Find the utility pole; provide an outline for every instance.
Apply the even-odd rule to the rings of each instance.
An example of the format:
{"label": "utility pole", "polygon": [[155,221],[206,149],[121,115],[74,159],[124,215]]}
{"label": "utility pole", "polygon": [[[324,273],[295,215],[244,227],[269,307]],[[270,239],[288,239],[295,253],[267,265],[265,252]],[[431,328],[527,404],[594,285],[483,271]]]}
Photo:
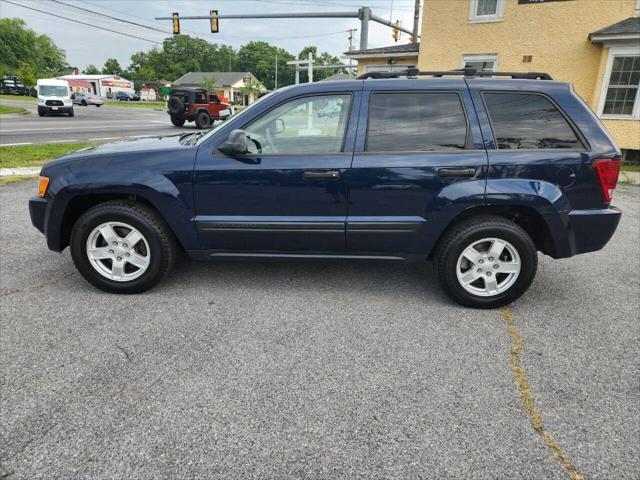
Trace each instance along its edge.
{"label": "utility pole", "polygon": [[[358,30],[354,28],[351,29],[348,29],[349,35],[348,39],[349,41],[349,52],[353,51],[354,47],[353,48],[354,33]],[[353,59],[349,56],[349,67],[348,72],[350,79],[352,76],[352,63]]]}
{"label": "utility pole", "polygon": [[361,23],[360,34],[360,43],[359,48],[365,50],[368,46],[368,27],[370,21],[376,22],[389,27],[397,29],[408,34],[415,33],[401,26],[395,26],[392,22],[373,14],[370,7],[362,7],[355,11],[328,12],[288,13],[256,14],[225,14],[197,16],[180,16],[176,13],[173,17],[155,17],[155,20],[173,20],[178,19],[182,21],[187,20],[199,20],[242,19],[265,19],[286,18],[290,19],[299,18],[355,18],[359,19]]}
{"label": "utility pole", "polygon": [[278,53],[276,49],[275,62],[275,89],[279,88],[278,87]]}
{"label": "utility pole", "polygon": [[413,29],[412,42],[414,44],[418,43],[419,20],[420,14],[420,0],[415,0]]}
{"label": "utility pole", "polygon": [[308,52],[308,83],[313,83],[313,56],[312,52]]}

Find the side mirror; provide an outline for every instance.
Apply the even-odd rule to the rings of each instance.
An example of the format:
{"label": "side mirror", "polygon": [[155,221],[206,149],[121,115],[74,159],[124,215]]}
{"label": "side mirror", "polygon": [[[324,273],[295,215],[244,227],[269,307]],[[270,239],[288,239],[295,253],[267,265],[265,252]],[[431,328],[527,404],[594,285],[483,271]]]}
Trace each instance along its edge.
{"label": "side mirror", "polygon": [[219,150],[227,155],[231,156],[242,155],[248,153],[248,140],[246,134],[243,130],[239,129],[234,129],[229,135],[226,141],[221,144],[218,148]]}

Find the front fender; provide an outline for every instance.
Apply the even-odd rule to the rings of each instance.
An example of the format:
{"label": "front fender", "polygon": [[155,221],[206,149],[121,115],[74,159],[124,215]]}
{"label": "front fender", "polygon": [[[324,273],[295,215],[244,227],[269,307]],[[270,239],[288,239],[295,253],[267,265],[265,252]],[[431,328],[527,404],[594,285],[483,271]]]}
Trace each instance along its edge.
{"label": "front fender", "polygon": [[142,199],[154,207],[169,226],[184,249],[197,249],[198,245],[194,227],[191,221],[194,215],[192,204],[191,179],[180,189],[176,183],[176,177],[170,179],[164,174],[147,170],[137,172],[120,170],[116,173],[110,173],[108,180],[95,181],[95,172],[78,172],[55,178],[49,188],[48,197],[49,202],[45,220],[45,232],[49,248],[58,252],[66,247],[63,236],[65,217],[71,202],[80,198],[89,200],[92,196],[108,198],[128,198],[134,196]]}

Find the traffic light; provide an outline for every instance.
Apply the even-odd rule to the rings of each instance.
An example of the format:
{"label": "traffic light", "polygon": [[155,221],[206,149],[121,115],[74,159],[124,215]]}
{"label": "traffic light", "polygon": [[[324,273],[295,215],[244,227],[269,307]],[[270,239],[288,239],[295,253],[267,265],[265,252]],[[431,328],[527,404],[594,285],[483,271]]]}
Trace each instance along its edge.
{"label": "traffic light", "polygon": [[400,34],[400,32],[398,28],[400,26],[400,22],[398,19],[395,23],[393,28],[392,29],[392,38],[397,42],[399,38]]}
{"label": "traffic light", "polygon": [[174,12],[172,15],[173,34],[176,35],[180,34],[180,27],[179,16],[178,12]]}
{"label": "traffic light", "polygon": [[[211,29],[211,33],[217,33],[219,32],[218,19],[216,18],[212,18],[210,19]],[[218,11],[216,10],[210,10],[210,15],[212,16],[216,16],[218,15]]]}

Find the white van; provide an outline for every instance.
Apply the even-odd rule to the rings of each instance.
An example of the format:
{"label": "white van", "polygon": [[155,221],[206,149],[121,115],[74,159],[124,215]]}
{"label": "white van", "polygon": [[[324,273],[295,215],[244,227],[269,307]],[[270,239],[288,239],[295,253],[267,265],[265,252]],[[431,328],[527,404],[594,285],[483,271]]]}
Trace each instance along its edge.
{"label": "white van", "polygon": [[39,79],[37,82],[38,106],[38,115],[43,116],[50,112],[54,112],[67,113],[70,117],[74,116],[73,102],[74,94],[72,93],[66,80],[54,79]]}

